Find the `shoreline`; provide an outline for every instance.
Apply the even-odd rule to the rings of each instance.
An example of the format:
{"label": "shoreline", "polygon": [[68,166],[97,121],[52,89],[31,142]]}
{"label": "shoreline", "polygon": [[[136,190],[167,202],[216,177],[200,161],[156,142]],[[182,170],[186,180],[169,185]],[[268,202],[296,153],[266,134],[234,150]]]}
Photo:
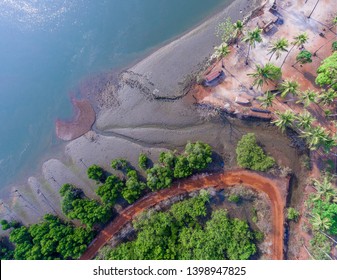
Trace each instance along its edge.
{"label": "shoreline", "polygon": [[[67,144],[65,148],[61,148],[60,152],[57,156],[58,160],[53,159],[46,161],[33,177],[28,178],[29,184],[13,184],[4,188],[3,194],[8,189],[7,197],[1,197],[5,204],[9,206],[15,215],[22,216],[22,223],[27,224],[37,221],[43,213],[50,211],[41,205],[41,214],[35,214],[27,207],[23,209],[24,201],[14,200],[10,195],[10,190],[16,188],[26,195],[30,202],[38,207],[39,198],[34,191],[37,186],[42,189],[54,204],[59,203],[59,196],[57,192],[59,185],[70,181],[76,183],[91,195],[95,193],[90,188],[91,181],[86,178],[85,168],[79,160],[86,152],[86,165],[97,163],[103,166],[107,166],[110,159],[105,157],[99,158],[88,148],[103,139],[100,150],[104,151],[109,145],[115,146],[117,139],[122,153],[133,154],[141,148],[135,149],[134,140],[129,142],[120,137],[112,137],[111,130],[103,137],[93,132],[93,137],[85,135]],[[131,95],[124,95],[121,103],[125,102],[125,98],[133,103],[127,102],[119,108],[111,108],[114,112],[110,118],[114,118],[116,114],[120,117],[115,119],[114,124],[127,116],[128,120],[121,123],[119,127],[139,127],[156,126],[165,128],[173,124],[178,123],[184,128],[202,123],[199,119],[195,109],[191,108],[181,101],[173,103],[164,101],[155,103],[155,99],[143,95],[131,90]],[[180,45],[185,41],[189,41],[185,48],[197,43],[190,38],[191,34],[198,34],[201,41],[207,44],[193,52],[194,58],[187,67],[182,60],[178,60],[188,68],[178,70],[185,75],[190,75],[189,67],[194,67],[195,59],[202,62],[199,52],[208,54],[213,51],[213,43],[206,40],[200,33],[203,27],[208,26],[209,30],[215,30],[208,25],[223,19],[225,15],[232,13],[233,20],[240,15],[240,8],[249,5],[253,5],[263,0],[236,0],[227,7],[193,29],[181,35],[175,40],[154,52],[134,65],[130,70],[152,69],[155,58],[157,67],[163,61],[157,57],[163,50],[175,52],[172,46]],[[146,143],[135,139],[135,143],[139,143],[144,151],[152,150],[146,147]],[[165,76],[171,80],[164,83],[164,88],[171,84],[175,77]],[[183,132],[177,132],[176,139],[184,139],[188,133],[181,136]],[[3,208],[0,214],[2,218],[8,218],[8,214]],[[104,113],[108,114],[109,110],[104,110],[99,111],[98,120]],[[208,34],[214,42],[217,41],[213,31]],[[94,128],[104,132],[100,124],[96,122]],[[191,131],[189,138],[194,139],[198,133]],[[153,149],[157,151],[165,146],[156,144]],[[158,138],[157,143],[161,143],[162,134],[159,130]],[[177,53],[178,57],[186,58],[186,53]],[[107,93],[114,97],[115,92],[107,89]],[[118,93],[120,98],[125,92],[125,86],[123,91]],[[170,64],[171,70],[177,69],[174,64]],[[52,182],[50,178],[57,178],[57,183]],[[179,86],[180,80],[174,80],[175,84]],[[110,157],[116,154],[116,151],[111,151]],[[168,68],[160,70],[165,72]],[[155,122],[149,122],[152,118]],[[87,146],[87,142],[93,143]],[[156,73],[161,74],[154,69]],[[110,127],[111,123],[106,125]],[[157,83],[161,82],[160,78]]]}

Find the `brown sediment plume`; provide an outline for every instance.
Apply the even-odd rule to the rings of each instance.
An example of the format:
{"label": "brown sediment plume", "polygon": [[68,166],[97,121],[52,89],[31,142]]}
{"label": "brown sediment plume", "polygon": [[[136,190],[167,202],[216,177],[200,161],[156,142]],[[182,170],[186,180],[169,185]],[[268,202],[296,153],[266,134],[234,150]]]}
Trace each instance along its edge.
{"label": "brown sediment plume", "polygon": [[56,121],[56,134],[60,139],[68,141],[73,140],[83,135],[90,130],[96,119],[96,115],[94,110],[88,100],[77,100],[73,99],[72,102],[75,108],[76,116],[73,120],[68,122],[59,120]]}
{"label": "brown sediment plume", "polygon": [[171,188],[151,193],[125,209],[109,224],[102,230],[80,258],[81,260],[92,259],[103,246],[129,222],[138,214],[162,201],[169,199],[172,197],[202,189],[212,187],[218,190],[239,185],[243,185],[266,194],[271,201],[272,209],[272,252],[271,259],[281,260],[284,256],[284,210],[286,203],[286,194],[288,189],[289,181],[285,179],[277,178],[272,179],[266,176],[258,173],[245,170],[235,170],[218,174],[206,175],[201,175],[177,182]]}

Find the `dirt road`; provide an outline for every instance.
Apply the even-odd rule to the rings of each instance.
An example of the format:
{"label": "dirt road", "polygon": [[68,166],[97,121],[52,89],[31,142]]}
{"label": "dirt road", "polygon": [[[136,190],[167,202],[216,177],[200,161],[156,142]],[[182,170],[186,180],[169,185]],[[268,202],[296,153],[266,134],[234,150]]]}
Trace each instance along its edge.
{"label": "dirt road", "polygon": [[80,258],[82,260],[92,259],[97,253],[99,249],[103,246],[131,220],[139,213],[155,205],[160,202],[175,196],[191,192],[205,188],[212,187],[218,190],[229,187],[241,184],[256,190],[266,193],[271,201],[272,205],[273,228],[272,232],[273,248],[272,259],[283,259],[284,219],[283,211],[285,206],[285,200],[281,194],[281,187],[279,182],[275,181],[256,173],[244,170],[236,170],[222,173],[202,176],[191,178],[177,182],[170,188],[151,193],[139,200],[122,211],[119,216],[115,219],[103,230],[99,234]]}

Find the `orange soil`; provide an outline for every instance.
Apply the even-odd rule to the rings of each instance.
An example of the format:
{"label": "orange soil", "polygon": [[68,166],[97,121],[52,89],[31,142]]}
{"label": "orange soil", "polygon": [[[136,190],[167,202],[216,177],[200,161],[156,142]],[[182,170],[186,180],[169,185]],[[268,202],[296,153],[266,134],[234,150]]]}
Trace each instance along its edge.
{"label": "orange soil", "polygon": [[267,194],[271,202],[273,219],[272,232],[273,250],[271,258],[280,260],[283,259],[284,233],[284,216],[283,212],[285,205],[285,197],[282,191],[284,188],[278,180],[273,180],[257,173],[244,170],[238,170],[234,171],[229,171],[219,174],[200,176],[197,179],[193,178],[187,179],[176,183],[170,188],[151,193],[139,200],[135,203],[122,211],[119,216],[115,219],[103,230],[99,233],[97,237],[88,247],[86,251],[80,258],[82,260],[92,259],[103,246],[130,221],[138,214],[162,201],[166,200],[172,197],[191,192],[205,188],[212,187],[216,188],[217,190],[242,184],[255,190],[263,192]]}

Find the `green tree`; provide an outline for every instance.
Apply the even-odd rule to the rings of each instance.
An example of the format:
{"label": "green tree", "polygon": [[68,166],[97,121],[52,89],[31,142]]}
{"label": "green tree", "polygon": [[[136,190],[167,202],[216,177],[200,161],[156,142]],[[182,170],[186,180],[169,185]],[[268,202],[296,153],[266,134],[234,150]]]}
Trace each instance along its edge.
{"label": "green tree", "polygon": [[82,190],[70,184],[64,184],[61,188],[60,190],[60,194],[62,198],[61,203],[62,212],[66,215],[71,211],[73,210],[73,201],[77,199],[81,199],[83,196],[84,195]]}
{"label": "green tree", "polygon": [[280,79],[282,74],[280,68],[270,63],[268,63],[264,66],[256,65],[256,71],[253,73],[246,74],[254,78],[253,85],[253,86],[262,87],[264,83],[268,84],[268,81],[276,81]]}
{"label": "green tree", "polygon": [[334,90],[337,90],[337,52],[334,52],[332,55],[323,60],[323,61],[320,66],[317,70],[317,74],[318,74],[315,81],[319,86],[324,87],[331,87],[331,85]]}
{"label": "green tree", "polygon": [[184,152],[188,161],[189,165],[190,168],[195,171],[199,171],[206,168],[212,161],[212,151],[211,146],[207,144],[200,141],[198,141],[194,143],[188,142],[186,146],[185,147],[185,152]]}
{"label": "green tree", "polygon": [[216,31],[216,35],[221,38],[222,42],[226,43],[230,43],[233,38],[234,33],[236,28],[235,28],[233,23],[232,22],[230,17],[227,18],[217,26]]}
{"label": "green tree", "polygon": [[311,90],[305,90],[307,91],[300,92],[299,96],[299,100],[295,103],[301,103],[305,106],[303,107],[307,107],[312,103],[317,103],[318,101],[319,94],[315,91]]}
{"label": "green tree", "polygon": [[121,191],[124,187],[124,183],[116,176],[112,175],[108,177],[107,178],[104,184],[98,187],[96,191],[97,195],[101,197],[103,203],[108,205],[113,206]]}
{"label": "green tree", "polygon": [[238,166],[259,171],[265,171],[272,167],[275,163],[275,160],[271,157],[266,155],[261,147],[257,144],[256,139],[254,133],[249,133],[244,135],[238,143],[236,148],[237,160]]}
{"label": "green tree", "polygon": [[127,172],[131,169],[129,164],[127,160],[123,158],[119,158],[112,160],[111,165],[112,168],[116,170],[121,170],[119,171]]}
{"label": "green tree", "polygon": [[235,40],[237,48],[238,46],[240,38],[243,36],[244,23],[241,20],[237,20],[233,25],[234,29],[233,33],[233,37]]}
{"label": "green tree", "polygon": [[155,165],[151,168],[147,170],[147,186],[153,191],[166,188],[170,186],[172,182],[173,178],[173,172],[171,168],[166,166],[161,166],[157,164],[153,164]]}
{"label": "green tree", "polygon": [[287,47],[288,49],[289,44],[288,40],[285,38],[281,38],[271,43],[271,44],[269,47],[269,53],[267,54],[271,54],[269,61],[271,60],[274,54],[276,55],[276,59],[277,59],[281,56],[283,52],[288,52]]}
{"label": "green tree", "polygon": [[295,46],[299,47],[300,48],[304,48],[304,44],[307,43],[308,39],[309,39],[307,33],[303,32],[294,37],[292,42],[292,46],[284,59],[281,66],[281,69],[287,59],[289,55]]}
{"label": "green tree", "polygon": [[257,43],[262,42],[262,36],[261,38],[262,29],[256,28],[255,29],[247,32],[244,36],[242,40],[244,42],[248,44],[248,50],[245,63],[248,65],[248,60],[251,48],[255,48],[256,44]]}
{"label": "green tree", "polygon": [[146,170],[148,165],[148,157],[143,153],[142,152],[139,156],[138,160],[138,164],[141,169]]}
{"label": "green tree", "polygon": [[291,207],[290,206],[287,210],[287,216],[288,220],[297,222],[300,215],[299,212],[295,209]]}
{"label": "green tree", "polygon": [[312,61],[312,55],[309,51],[305,50],[301,50],[299,54],[296,57],[296,61],[292,66],[294,67],[297,63],[304,64],[311,63]]}
{"label": "green tree", "polygon": [[188,159],[183,155],[179,155],[177,158],[176,163],[174,169],[174,177],[177,178],[184,178],[189,176],[192,175],[193,171],[194,170],[190,167]]}
{"label": "green tree", "polygon": [[337,51],[337,41],[334,41],[331,46],[331,48],[333,52]]}
{"label": "green tree", "polygon": [[326,105],[326,106],[330,105],[337,100],[337,91],[333,90],[335,89],[330,88],[330,89],[322,91],[320,95],[319,93],[319,101],[322,105]]}
{"label": "green tree", "polygon": [[305,110],[299,114],[295,116],[296,120],[296,123],[299,128],[304,129],[309,129],[316,120],[312,115],[311,113],[306,110]]}
{"label": "green tree", "polygon": [[279,85],[279,89],[281,92],[281,97],[284,98],[289,94],[293,94],[294,96],[298,95],[299,91],[299,83],[296,81],[285,80]]}
{"label": "green tree", "polygon": [[288,110],[283,113],[277,111],[276,113],[275,111],[276,117],[277,118],[273,121],[271,122],[274,124],[282,130],[283,133],[287,127],[291,127],[292,126],[295,119],[294,113],[291,111]]}
{"label": "green tree", "polygon": [[163,164],[165,166],[169,167],[173,169],[175,164],[176,158],[175,154],[171,151],[167,151],[169,152],[161,152],[159,158],[159,163]]}
{"label": "green tree", "polygon": [[125,185],[125,186],[122,190],[122,195],[125,200],[130,204],[131,204],[137,200],[141,195],[141,194],[146,187],[145,183],[139,180],[136,170],[132,170],[127,173],[127,179]]}
{"label": "green tree", "polygon": [[217,59],[221,59],[222,64],[222,68],[224,68],[224,64],[223,60],[226,56],[230,54],[230,50],[228,45],[226,44],[228,43],[223,43],[219,46],[214,48],[215,50],[214,54],[212,55]]}
{"label": "green tree", "polygon": [[90,166],[87,171],[88,178],[93,179],[93,180],[101,182],[104,181],[105,177],[104,171],[100,166],[93,164],[95,165]]}
{"label": "green tree", "polygon": [[272,92],[268,91],[262,96],[260,96],[256,99],[259,100],[261,102],[261,106],[265,108],[271,107],[273,106],[273,102],[276,96],[274,95],[276,94],[270,93]]}

